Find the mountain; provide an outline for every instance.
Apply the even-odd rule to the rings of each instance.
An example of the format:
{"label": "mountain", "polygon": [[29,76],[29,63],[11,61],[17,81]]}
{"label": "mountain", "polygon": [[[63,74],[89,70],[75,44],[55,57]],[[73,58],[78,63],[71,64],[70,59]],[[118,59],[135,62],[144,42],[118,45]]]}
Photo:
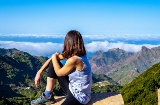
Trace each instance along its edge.
{"label": "mountain", "polygon": [[121,89],[121,93],[123,97],[125,104],[126,105],[158,105],[157,89],[159,89],[160,87],[160,63],[156,64],[151,67],[141,74],[130,83],[125,86]]}
{"label": "mountain", "polygon": [[18,92],[15,92],[15,89],[19,87],[27,87],[32,86],[34,85],[33,82],[35,75],[37,71],[38,70],[39,70],[42,65],[47,59],[46,57],[36,57],[29,54],[25,52],[20,51],[16,49],[5,49],[1,48],[0,51],[0,85],[3,85],[0,87],[0,91],[2,91],[6,91],[3,93],[1,92],[0,95],[2,97],[8,97],[17,96],[18,94]]}
{"label": "mountain", "polygon": [[94,74],[104,74],[111,78],[115,81],[122,85],[126,84],[130,82],[136,77],[143,72],[152,65],[156,63],[160,62],[160,45],[159,47],[155,47],[150,49],[143,46],[141,50],[139,52],[135,53],[127,52],[118,48],[109,50],[107,52],[99,51],[92,55],[89,59],[89,61],[90,63]]}
{"label": "mountain", "polygon": [[104,71],[110,71],[110,70],[109,68],[105,68],[105,70],[103,70],[101,69],[108,66],[111,66],[115,63],[121,60],[123,60],[135,54],[133,53],[127,52],[118,48],[116,48],[114,49],[108,50],[107,52],[99,51],[97,52],[89,58],[90,64],[91,62],[92,71],[96,74],[106,74],[106,72]]}

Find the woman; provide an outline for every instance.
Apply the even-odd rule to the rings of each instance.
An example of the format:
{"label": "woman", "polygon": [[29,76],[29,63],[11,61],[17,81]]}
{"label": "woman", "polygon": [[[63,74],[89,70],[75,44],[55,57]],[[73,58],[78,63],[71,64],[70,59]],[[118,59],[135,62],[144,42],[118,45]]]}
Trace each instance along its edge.
{"label": "woman", "polygon": [[[66,94],[66,100],[61,104],[64,105],[84,105],[88,103],[91,99],[91,92],[92,78],[92,74],[90,65],[86,56],[86,52],[83,40],[81,35],[78,31],[74,30],[70,30],[65,37],[64,43],[64,47],[62,53],[62,54],[57,53],[53,54],[51,58],[46,61],[45,63],[37,73],[35,79],[35,84],[37,88],[39,84],[41,79],[42,72],[49,66],[47,80],[47,84],[45,92],[38,98],[35,100],[31,101],[31,105],[45,104],[55,103],[54,97],[52,94],[56,81],[57,78],[59,83],[59,84]],[[63,59],[65,59],[67,60],[64,66],[59,61]]]}

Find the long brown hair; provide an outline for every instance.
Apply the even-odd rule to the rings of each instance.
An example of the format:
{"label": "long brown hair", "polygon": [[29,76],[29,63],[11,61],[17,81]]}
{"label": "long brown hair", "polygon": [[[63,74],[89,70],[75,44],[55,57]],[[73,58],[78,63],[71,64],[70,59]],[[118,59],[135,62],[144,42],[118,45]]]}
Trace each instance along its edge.
{"label": "long brown hair", "polygon": [[65,59],[66,57],[67,59],[75,55],[79,56],[83,56],[86,55],[86,50],[84,44],[83,39],[80,33],[81,32],[79,32],[75,30],[72,30],[68,32],[65,37],[64,43],[64,47],[62,53]]}

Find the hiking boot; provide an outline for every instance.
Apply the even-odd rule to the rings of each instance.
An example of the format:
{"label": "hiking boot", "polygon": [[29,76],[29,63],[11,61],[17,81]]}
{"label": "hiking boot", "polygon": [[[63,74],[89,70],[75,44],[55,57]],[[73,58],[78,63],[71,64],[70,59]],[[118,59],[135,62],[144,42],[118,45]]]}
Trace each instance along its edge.
{"label": "hiking boot", "polygon": [[45,97],[44,93],[42,93],[40,97],[36,99],[31,101],[31,105],[50,105],[56,102],[55,101],[55,100],[53,95],[52,95],[48,98]]}

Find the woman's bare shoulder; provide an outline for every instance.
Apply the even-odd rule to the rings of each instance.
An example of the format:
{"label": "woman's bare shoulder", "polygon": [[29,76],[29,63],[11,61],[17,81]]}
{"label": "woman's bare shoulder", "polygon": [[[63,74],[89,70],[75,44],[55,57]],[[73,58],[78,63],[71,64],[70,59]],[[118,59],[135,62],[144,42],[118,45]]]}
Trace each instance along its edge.
{"label": "woman's bare shoulder", "polygon": [[71,57],[65,62],[72,63],[74,63],[79,59],[75,56]]}

